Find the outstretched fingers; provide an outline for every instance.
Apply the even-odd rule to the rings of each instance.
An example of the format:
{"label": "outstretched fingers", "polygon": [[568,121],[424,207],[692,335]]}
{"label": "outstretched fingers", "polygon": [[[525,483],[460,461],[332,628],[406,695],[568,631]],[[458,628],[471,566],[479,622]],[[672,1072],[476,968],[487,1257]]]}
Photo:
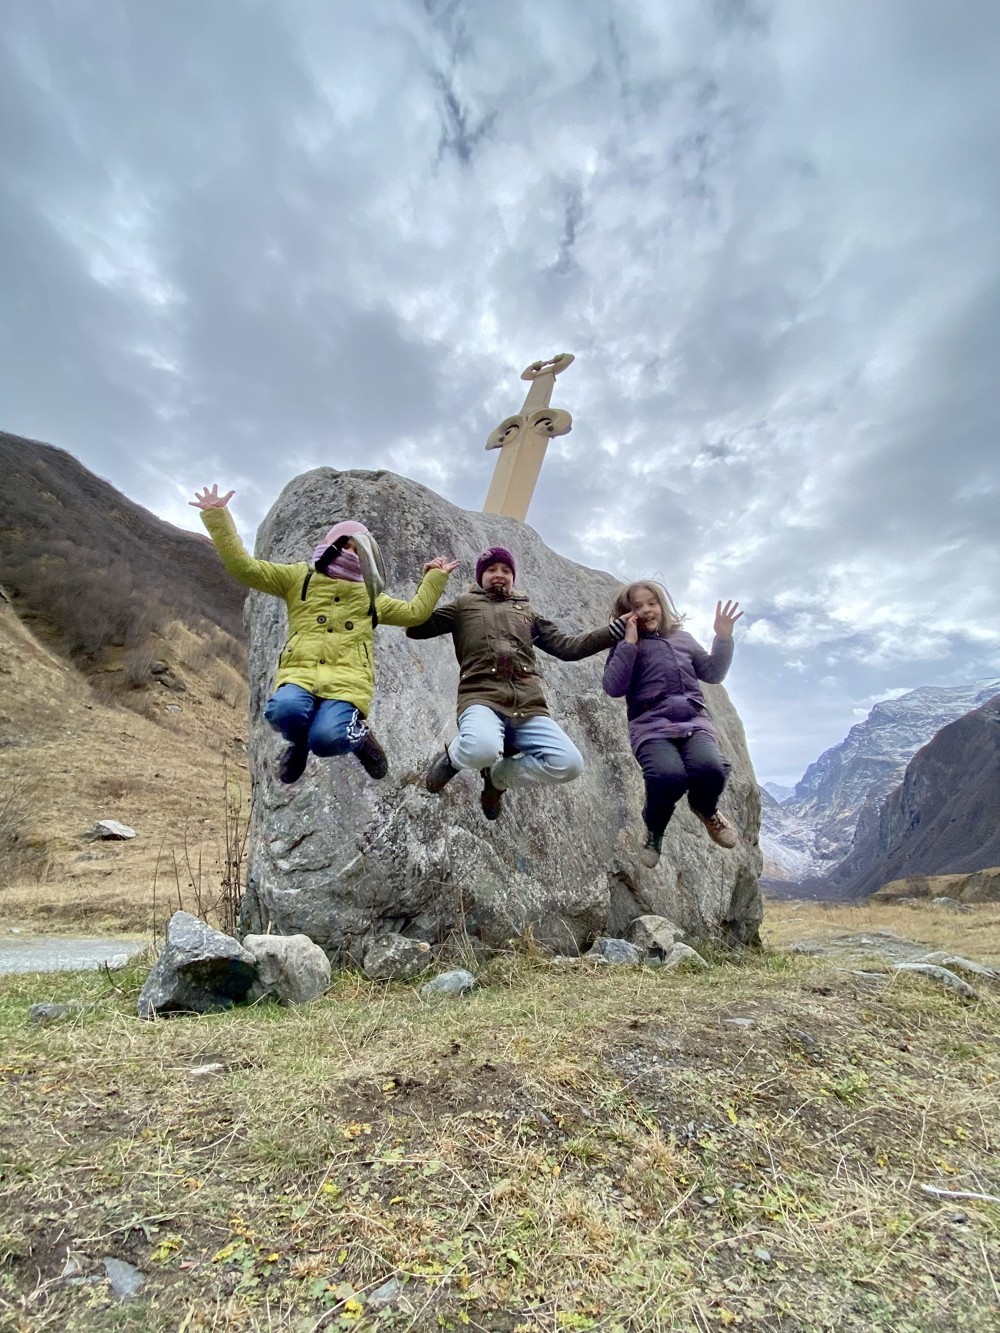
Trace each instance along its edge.
{"label": "outstretched fingers", "polygon": [[194,500],[188,502],[190,506],[203,510],[221,508],[225,508],[235,493],[232,489],[224,496],[220,496],[217,484],[213,484],[211,488],[206,486],[202,492],[196,492]]}
{"label": "outstretched fingers", "polygon": [[721,637],[732,637],[733,629],[736,623],[744,614],[739,608],[739,603],[736,601],[726,600],[724,607],[722,601],[717,601],[714,628],[716,634]]}

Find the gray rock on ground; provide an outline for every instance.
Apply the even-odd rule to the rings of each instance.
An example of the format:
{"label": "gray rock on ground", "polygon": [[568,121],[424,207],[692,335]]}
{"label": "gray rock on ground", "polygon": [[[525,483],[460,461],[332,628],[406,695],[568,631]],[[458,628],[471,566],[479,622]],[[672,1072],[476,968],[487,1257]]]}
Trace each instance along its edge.
{"label": "gray rock on ground", "polygon": [[304,935],[289,936],[265,935],[247,935],[242,942],[244,949],[251,955],[255,963],[256,975],[246,996],[249,1003],[270,995],[286,1006],[306,1004],[324,994],[330,985],[331,973],[330,962],[323,950]]}
{"label": "gray rock on ground", "polygon": [[[551,952],[577,954],[599,935],[620,936],[636,917],[653,913],[672,919],[691,937],[729,936],[743,943],[754,941],[763,914],[758,884],[760,798],[739,718],[722,686],[705,686],[706,702],[733,770],[721,807],[741,836],[737,850],[717,848],[684,801],[668,826],[661,865],[651,872],[640,863],[643,793],[640,771],[629,748],[624,704],[602,693],[603,654],[572,664],[540,654],[550,710],[584,754],[585,773],[566,787],[507,793],[501,818],[490,824],[480,814],[478,774],[460,774],[436,797],[422,786],[428,764],[454,734],[457,669],[450,637],[415,642],[395,627],[376,630],[376,690],[370,720],[389,757],[389,777],[373,783],[353,759],[311,760],[303,779],[288,788],[277,780],[274,763],[284,744],[261,716],[287,632],[285,607],[279,600],[253,591],[248,596],[250,699],[249,758],[256,779],[242,929],[252,933],[306,934],[337,960],[358,956],[372,936],[398,932],[433,945],[459,938],[487,951],[528,935]],[[548,549],[532,529],[511,519],[458,509],[425,487],[390,473],[321,468],[296,478],[286,487],[257,531],[256,555],[278,561],[301,561],[334,520],[351,517],[365,521],[382,545],[391,595],[411,598],[428,555],[445,552],[462,561],[441,602],[466,591],[479,550],[500,542],[517,553],[519,582],[539,612],[570,633],[605,625],[618,583],[611,575],[575,564]],[[744,669],[737,651],[734,673]]]}
{"label": "gray rock on ground", "polygon": [[595,961],[611,964],[638,966],[643,960],[643,956],[636,946],[623,939],[617,938],[599,937],[584,956]]}
{"label": "gray rock on ground", "polygon": [[110,819],[104,819],[96,822],[92,828],[84,835],[87,839],[98,840],[127,840],[136,837],[135,831],[128,826],[118,821]]}
{"label": "gray rock on ground", "polygon": [[35,1023],[44,1023],[58,1021],[66,1017],[77,1016],[96,1007],[79,1001],[61,1003],[55,1002],[42,1002],[31,1005],[29,1009],[29,1021]]}
{"label": "gray rock on ground", "polygon": [[214,929],[190,913],[177,911],[168,922],[166,943],[144,986],[137,1004],[138,1017],[149,1020],[160,1014],[183,1012],[203,1013],[221,1009],[245,1000],[256,975],[254,958],[237,940]]}
{"label": "gray rock on ground", "polygon": [[425,998],[433,998],[443,996],[460,996],[471,990],[478,984],[474,975],[465,969],[452,969],[439,975],[422,986],[420,992],[421,996]]}
{"label": "gray rock on ground", "polygon": [[398,933],[391,932],[374,939],[367,947],[364,954],[363,970],[370,979],[384,981],[407,980],[430,967],[432,960],[430,946],[424,941],[411,939]]}
{"label": "gray rock on ground", "polygon": [[697,951],[682,942],[676,942],[669,950],[663,958],[662,967],[667,968],[686,966],[699,970],[708,969],[709,964]]}
{"label": "gray rock on ground", "polygon": [[667,917],[647,914],[632,921],[624,933],[624,938],[638,949],[647,958],[662,959],[672,947],[684,934],[683,930]]}
{"label": "gray rock on ground", "polygon": [[979,999],[979,995],[974,988],[948,968],[928,963],[912,962],[904,962],[895,964],[895,971],[913,973],[939,982],[943,987],[962,999],[974,1001]]}

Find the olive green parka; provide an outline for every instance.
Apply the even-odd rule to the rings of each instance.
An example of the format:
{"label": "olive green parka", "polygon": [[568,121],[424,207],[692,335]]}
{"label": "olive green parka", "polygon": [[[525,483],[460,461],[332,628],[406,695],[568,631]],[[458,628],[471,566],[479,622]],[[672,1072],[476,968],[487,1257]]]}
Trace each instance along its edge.
{"label": "olive green parka", "polygon": [[[348,701],[367,717],[374,689],[373,627],[366,584],[330,577],[315,572],[307,561],[285,564],[255,559],[246,551],[226,508],[202,510],[202,519],[227,571],[244,585],[284,599],[288,615],[288,637],[279,660],[273,688],[289,683],[298,685],[319,698]],[[419,626],[430,615],[447,585],[448,573],[437,569],[426,572],[412,601],[405,602],[380,593],[375,602],[378,623],[403,627]]]}
{"label": "olive green parka", "polygon": [[458,692],[458,715],[473,704],[482,704],[516,724],[536,716],[549,715],[534,647],[565,661],[577,661],[612,647],[617,639],[608,626],[579,635],[568,635],[535,611],[526,596],[515,590],[511,595],[500,596],[476,586],[430,615],[423,623],[406,631],[409,638],[426,639],[450,632],[460,669]]}

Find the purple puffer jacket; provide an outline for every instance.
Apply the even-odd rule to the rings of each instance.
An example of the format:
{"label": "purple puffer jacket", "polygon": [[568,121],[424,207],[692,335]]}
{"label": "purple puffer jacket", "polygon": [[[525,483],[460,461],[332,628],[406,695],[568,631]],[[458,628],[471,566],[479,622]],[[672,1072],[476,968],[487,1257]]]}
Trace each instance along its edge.
{"label": "purple puffer jacket", "polygon": [[715,637],[710,654],[686,631],[678,629],[666,637],[641,631],[638,644],[620,642],[611,649],[606,662],[603,680],[604,691],[611,697],[626,697],[630,742],[635,755],[644,741],[652,738],[681,739],[701,730],[715,737],[698,681],[718,684],[726,677],[734,652],[733,640]]}

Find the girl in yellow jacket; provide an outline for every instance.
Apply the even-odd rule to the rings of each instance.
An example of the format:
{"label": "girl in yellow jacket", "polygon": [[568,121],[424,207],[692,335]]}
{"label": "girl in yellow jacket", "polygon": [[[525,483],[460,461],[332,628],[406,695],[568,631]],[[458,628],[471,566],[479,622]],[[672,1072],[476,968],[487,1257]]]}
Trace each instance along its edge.
{"label": "girl in yellow jacket", "polygon": [[314,551],[312,562],[284,564],[253,559],[245,550],[227,507],[234,490],[221,497],[213,484],[189,503],[197,508],[227,570],[242,584],[284,599],[288,614],[288,638],[279,660],[274,692],[264,709],[264,717],[289,743],[279,762],[278,777],[288,784],[301,778],[310,751],[322,757],[354,753],[372,779],[383,779],[389,770],[386,756],[366,722],[374,690],[373,631],[378,622],[407,627],[420,625],[429,617],[445,588],[449,573],[459,564],[438,556],[424,564],[424,576],[412,601],[406,603],[383,593],[384,569],[377,545],[365,525],[350,521],[335,524]]}

